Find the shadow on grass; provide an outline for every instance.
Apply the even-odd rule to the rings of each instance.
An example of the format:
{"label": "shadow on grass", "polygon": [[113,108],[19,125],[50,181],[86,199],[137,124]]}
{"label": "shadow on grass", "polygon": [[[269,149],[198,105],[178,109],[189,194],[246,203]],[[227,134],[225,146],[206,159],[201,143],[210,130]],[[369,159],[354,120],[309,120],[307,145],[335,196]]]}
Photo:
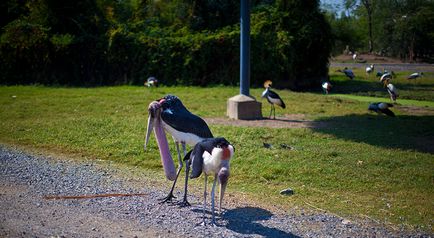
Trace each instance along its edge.
{"label": "shadow on grass", "polygon": [[379,146],[386,148],[392,148],[417,151],[434,154],[434,116],[420,116],[398,115],[396,118],[380,115],[374,114],[354,115],[350,115],[328,118],[320,120],[327,122],[328,127],[319,127],[313,128],[314,131],[335,136],[339,138],[372,145]]}
{"label": "shadow on grass", "polygon": [[300,237],[290,233],[280,230],[276,228],[267,227],[255,221],[261,221],[268,220],[274,215],[269,211],[261,208],[253,207],[243,207],[241,208],[231,209],[224,213],[222,218],[228,221],[226,228],[241,234],[250,235],[257,235],[265,237]]}

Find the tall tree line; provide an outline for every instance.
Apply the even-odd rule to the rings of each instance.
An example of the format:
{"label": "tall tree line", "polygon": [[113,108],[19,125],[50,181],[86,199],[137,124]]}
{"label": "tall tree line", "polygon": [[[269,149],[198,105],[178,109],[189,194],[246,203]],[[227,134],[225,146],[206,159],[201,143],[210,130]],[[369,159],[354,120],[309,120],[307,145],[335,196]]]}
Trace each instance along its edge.
{"label": "tall tree line", "polygon": [[[89,86],[127,84],[141,85],[148,76],[155,76],[166,84],[202,85],[217,84],[236,85],[239,81],[239,1],[231,0],[65,0],[5,0],[0,3],[3,14],[0,15],[0,58],[1,84],[35,84]],[[252,0],[251,30],[252,84],[260,86],[265,79],[271,79],[283,87],[301,90],[317,85],[318,81],[326,77],[328,60],[332,43],[331,28],[319,6],[319,0]]]}
{"label": "tall tree line", "polygon": [[398,57],[408,62],[423,61],[434,62],[434,1],[430,0],[343,0],[342,2],[346,9],[346,11],[339,13],[329,9],[328,18],[331,25],[336,40],[334,50],[335,54],[341,53],[347,45],[354,51],[363,51],[382,55]]}

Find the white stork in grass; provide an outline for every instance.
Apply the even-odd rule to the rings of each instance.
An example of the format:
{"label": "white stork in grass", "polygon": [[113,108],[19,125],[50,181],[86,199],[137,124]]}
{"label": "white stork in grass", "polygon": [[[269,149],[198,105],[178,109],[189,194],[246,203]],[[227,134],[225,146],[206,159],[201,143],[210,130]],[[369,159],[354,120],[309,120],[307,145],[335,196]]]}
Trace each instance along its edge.
{"label": "white stork in grass", "polygon": [[207,180],[208,176],[213,176],[214,178],[211,194],[211,199],[212,225],[216,225],[215,220],[215,190],[217,181],[220,185],[219,194],[219,214],[221,214],[221,206],[228,181],[230,173],[230,161],[234,154],[234,147],[224,138],[220,137],[218,138],[209,138],[197,143],[193,149],[185,156],[184,160],[187,160],[187,174],[191,166],[192,170],[190,176],[191,179],[198,178],[203,172],[204,174],[205,182],[203,212],[203,225],[205,225],[206,195],[207,197]]}
{"label": "white stork in grass", "polygon": [[397,98],[399,95],[395,86],[394,85],[389,83],[388,85],[387,83],[387,90],[390,96],[391,100],[395,103]]}
{"label": "white stork in grass", "polygon": [[424,75],[423,74],[422,72],[415,72],[417,73],[413,73],[406,78],[409,80],[416,79]]}
{"label": "white stork in grass", "polygon": [[388,116],[395,117],[395,114],[388,108],[393,107],[393,104],[380,102],[376,102],[378,103],[371,103],[368,108],[368,110],[376,112],[379,114],[382,113]]}
{"label": "white stork in grass", "polygon": [[274,120],[275,118],[275,109],[274,104],[275,104],[283,108],[284,110],[286,107],[286,105],[278,94],[270,89],[272,82],[269,80],[268,80],[264,82],[264,85],[265,89],[263,92],[261,97],[264,98],[264,96],[271,105],[270,115],[269,117],[271,120],[271,115],[274,111]]}

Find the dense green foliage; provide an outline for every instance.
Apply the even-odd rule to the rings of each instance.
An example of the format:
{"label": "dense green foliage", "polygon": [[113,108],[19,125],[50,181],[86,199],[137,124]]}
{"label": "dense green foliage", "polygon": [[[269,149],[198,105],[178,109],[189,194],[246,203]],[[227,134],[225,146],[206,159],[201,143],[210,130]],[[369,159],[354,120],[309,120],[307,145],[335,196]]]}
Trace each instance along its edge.
{"label": "dense green foliage", "polygon": [[372,53],[383,55],[399,57],[404,60],[409,61],[421,60],[424,61],[434,61],[434,2],[430,0],[417,0],[407,1],[385,0],[342,0],[347,10],[339,14],[334,10],[329,8],[328,19],[332,27],[334,36],[336,37],[334,52],[336,54],[341,54],[348,44],[351,51],[370,52],[369,42],[370,38],[369,29],[369,22],[371,22],[372,40]]}
{"label": "dense green foliage", "polygon": [[[126,1],[98,0],[64,1],[46,0],[9,0],[1,2],[1,7],[9,13],[1,19],[0,58],[1,84],[22,84],[37,83],[51,85],[86,85],[141,84],[150,76],[155,76],[167,85],[181,84],[202,86],[212,84],[236,85],[239,81],[239,1],[228,0],[222,1],[189,1],[185,0],[163,1],[130,0]],[[252,1],[251,28],[251,85],[261,85],[267,78],[277,82],[279,86],[299,90],[313,86],[326,76],[328,60],[332,43],[330,27],[319,7],[319,0],[299,1],[292,0],[262,1]]]}

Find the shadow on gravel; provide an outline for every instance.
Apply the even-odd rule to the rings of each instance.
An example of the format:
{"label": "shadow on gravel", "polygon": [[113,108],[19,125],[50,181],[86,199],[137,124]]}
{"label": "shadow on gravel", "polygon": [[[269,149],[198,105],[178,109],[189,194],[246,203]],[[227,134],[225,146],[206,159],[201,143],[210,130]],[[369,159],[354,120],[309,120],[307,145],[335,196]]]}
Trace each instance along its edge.
{"label": "shadow on gravel", "polygon": [[372,113],[363,115],[349,115],[327,118],[328,127],[314,128],[316,132],[332,135],[339,138],[386,148],[393,148],[407,150],[413,150],[421,152],[434,154],[434,122],[434,116],[429,115],[423,116],[418,116],[398,115],[395,118],[382,115],[378,115]]}
{"label": "shadow on gravel", "polygon": [[261,221],[268,220],[274,215],[269,211],[261,208],[253,207],[243,207],[229,210],[224,213],[222,218],[228,221],[226,228],[238,233],[245,234],[259,235],[265,237],[300,237],[290,233],[274,228],[265,226],[256,221]]}

